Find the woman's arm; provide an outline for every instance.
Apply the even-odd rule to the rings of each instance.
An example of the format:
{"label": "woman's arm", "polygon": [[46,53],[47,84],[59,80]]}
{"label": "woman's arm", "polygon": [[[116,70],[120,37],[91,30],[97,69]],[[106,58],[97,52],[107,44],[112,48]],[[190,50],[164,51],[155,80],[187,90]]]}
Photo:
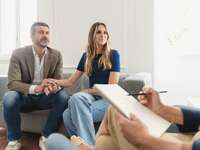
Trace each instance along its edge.
{"label": "woman's arm", "polygon": [[58,86],[69,87],[73,85],[73,83],[74,85],[76,81],[78,81],[81,76],[82,76],[83,72],[78,70],[76,70],[75,73],[74,73],[67,79],[60,80],[56,80],[56,84],[57,82]]}
{"label": "woman's arm", "polygon": [[119,74],[121,73],[117,72],[110,72],[109,79],[108,85],[109,84],[117,84],[119,80]]}
{"label": "woman's arm", "polygon": [[119,51],[113,50],[112,51],[112,65],[111,72],[110,72],[108,84],[117,84],[119,80],[120,70],[120,56],[118,52]]}

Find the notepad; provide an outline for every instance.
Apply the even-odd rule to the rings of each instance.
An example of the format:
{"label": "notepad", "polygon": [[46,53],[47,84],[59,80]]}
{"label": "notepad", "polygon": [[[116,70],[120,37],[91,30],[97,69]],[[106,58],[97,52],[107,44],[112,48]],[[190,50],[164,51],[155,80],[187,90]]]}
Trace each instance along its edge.
{"label": "notepad", "polygon": [[170,122],[169,122],[158,115],[156,114],[152,111],[138,102],[133,96],[129,96],[127,92],[117,84],[95,84],[94,87],[101,95],[103,97],[120,112],[129,119],[130,113],[132,113],[135,115],[148,127],[150,134],[156,137],[160,137],[168,128],[170,126]]}

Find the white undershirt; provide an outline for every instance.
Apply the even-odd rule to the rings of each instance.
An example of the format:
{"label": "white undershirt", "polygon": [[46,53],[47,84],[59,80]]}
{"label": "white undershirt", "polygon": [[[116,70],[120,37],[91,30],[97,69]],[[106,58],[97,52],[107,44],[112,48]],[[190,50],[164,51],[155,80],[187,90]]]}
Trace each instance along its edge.
{"label": "white undershirt", "polygon": [[40,93],[35,93],[34,91],[37,85],[38,85],[42,82],[44,73],[44,59],[48,52],[47,48],[45,48],[43,49],[44,53],[44,54],[41,59],[40,61],[40,59],[33,46],[32,49],[34,57],[34,80],[33,78],[32,84],[29,89],[29,94],[38,94]]}

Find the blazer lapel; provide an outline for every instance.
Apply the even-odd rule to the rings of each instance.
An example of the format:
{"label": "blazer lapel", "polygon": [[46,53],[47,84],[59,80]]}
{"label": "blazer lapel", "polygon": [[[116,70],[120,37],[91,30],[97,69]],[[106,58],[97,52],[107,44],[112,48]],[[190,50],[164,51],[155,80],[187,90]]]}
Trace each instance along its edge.
{"label": "blazer lapel", "polygon": [[34,56],[32,50],[32,46],[30,46],[29,48],[28,46],[27,52],[28,50],[28,54],[26,58],[27,58],[27,63],[28,61],[27,65],[28,64],[29,73],[31,78],[31,82],[33,80],[34,76]]}

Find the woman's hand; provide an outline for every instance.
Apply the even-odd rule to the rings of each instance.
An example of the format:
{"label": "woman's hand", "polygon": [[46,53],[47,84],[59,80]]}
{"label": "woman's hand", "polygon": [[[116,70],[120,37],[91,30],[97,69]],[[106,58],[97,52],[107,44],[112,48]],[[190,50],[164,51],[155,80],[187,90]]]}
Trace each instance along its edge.
{"label": "woman's hand", "polygon": [[98,91],[94,88],[89,88],[87,89],[83,89],[82,92],[84,92],[88,93],[92,95],[99,95]]}
{"label": "woman's hand", "polygon": [[54,79],[44,79],[42,83],[42,84],[44,88],[43,93],[44,91],[45,95],[50,95],[48,94],[53,93],[57,91],[59,87],[57,83],[58,80]]}

